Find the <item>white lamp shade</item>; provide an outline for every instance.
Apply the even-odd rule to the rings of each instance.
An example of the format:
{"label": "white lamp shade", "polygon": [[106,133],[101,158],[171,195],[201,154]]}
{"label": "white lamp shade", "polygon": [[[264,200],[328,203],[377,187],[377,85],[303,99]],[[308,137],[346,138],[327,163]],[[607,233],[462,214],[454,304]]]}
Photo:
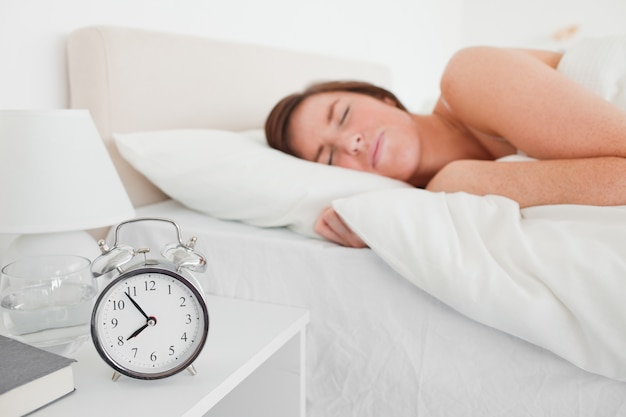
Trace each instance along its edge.
{"label": "white lamp shade", "polygon": [[88,111],[81,110],[0,110],[0,233],[24,234],[93,229],[112,225],[134,217],[134,209]]}

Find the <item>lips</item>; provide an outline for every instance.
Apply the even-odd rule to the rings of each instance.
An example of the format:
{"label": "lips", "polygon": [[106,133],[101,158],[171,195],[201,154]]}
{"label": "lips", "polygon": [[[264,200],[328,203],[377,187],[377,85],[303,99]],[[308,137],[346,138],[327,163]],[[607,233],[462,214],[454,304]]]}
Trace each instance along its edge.
{"label": "lips", "polygon": [[382,153],[382,149],[384,142],[384,132],[381,132],[376,138],[372,144],[369,150],[369,158],[370,166],[374,169],[377,165],[381,157]]}

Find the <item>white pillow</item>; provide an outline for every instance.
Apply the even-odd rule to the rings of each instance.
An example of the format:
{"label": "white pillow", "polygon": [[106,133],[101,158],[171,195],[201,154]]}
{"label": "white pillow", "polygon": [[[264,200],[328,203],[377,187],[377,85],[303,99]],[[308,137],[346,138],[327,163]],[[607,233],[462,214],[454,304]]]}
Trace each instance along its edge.
{"label": "white pillow", "polygon": [[115,141],[123,157],[136,169],[172,198],[193,209],[222,219],[237,220],[263,227],[287,227],[306,236],[319,237],[314,231],[314,224],[323,208],[329,206],[334,199],[368,191],[386,188],[408,188],[408,184],[380,176],[306,161],[293,157],[271,148],[266,144],[263,132],[258,130],[237,133],[221,130],[183,129],[119,134],[114,134]]}
{"label": "white pillow", "polygon": [[550,350],[584,369],[626,382],[626,331],[626,310],[623,293],[626,256],[623,239],[626,234],[626,206],[608,207],[565,205],[538,206],[519,210],[518,203],[504,197],[491,195],[482,197],[463,193],[434,193],[419,189],[405,190],[394,189],[365,193],[334,201],[333,207],[352,229],[382,258],[409,281],[474,320],[514,335]]}

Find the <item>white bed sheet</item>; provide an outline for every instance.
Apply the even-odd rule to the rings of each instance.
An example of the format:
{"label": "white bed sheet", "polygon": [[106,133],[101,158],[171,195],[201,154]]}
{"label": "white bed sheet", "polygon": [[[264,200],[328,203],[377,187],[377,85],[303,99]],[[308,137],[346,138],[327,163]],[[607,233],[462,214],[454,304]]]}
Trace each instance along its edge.
{"label": "white bed sheet", "polygon": [[[188,209],[172,200],[137,209],[137,215],[167,217],[180,224],[184,240],[195,234],[198,238],[197,248],[208,257],[208,272],[199,276],[206,292],[228,296],[304,307],[310,309],[312,320],[308,331],[307,348],[307,413],[309,417],[356,416],[609,416],[626,415],[626,384],[585,372],[545,350],[464,317],[414,286],[396,273],[371,250],[343,248],[320,240],[307,238],[284,229],[263,229],[239,223],[219,220]],[[119,241],[133,245],[159,248],[176,239],[173,230],[160,223],[141,222],[123,230]]]}

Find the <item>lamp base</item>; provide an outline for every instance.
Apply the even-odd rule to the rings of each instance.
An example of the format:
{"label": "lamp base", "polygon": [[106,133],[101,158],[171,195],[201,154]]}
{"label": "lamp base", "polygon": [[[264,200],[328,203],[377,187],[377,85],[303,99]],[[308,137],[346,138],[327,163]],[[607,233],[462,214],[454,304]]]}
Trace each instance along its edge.
{"label": "lamp base", "polygon": [[101,254],[95,238],[85,231],[72,231],[70,232],[65,232],[34,234],[27,234],[21,235],[14,239],[5,252],[2,257],[2,265],[6,265],[16,259],[30,256],[45,255],[80,255],[92,261]]}

